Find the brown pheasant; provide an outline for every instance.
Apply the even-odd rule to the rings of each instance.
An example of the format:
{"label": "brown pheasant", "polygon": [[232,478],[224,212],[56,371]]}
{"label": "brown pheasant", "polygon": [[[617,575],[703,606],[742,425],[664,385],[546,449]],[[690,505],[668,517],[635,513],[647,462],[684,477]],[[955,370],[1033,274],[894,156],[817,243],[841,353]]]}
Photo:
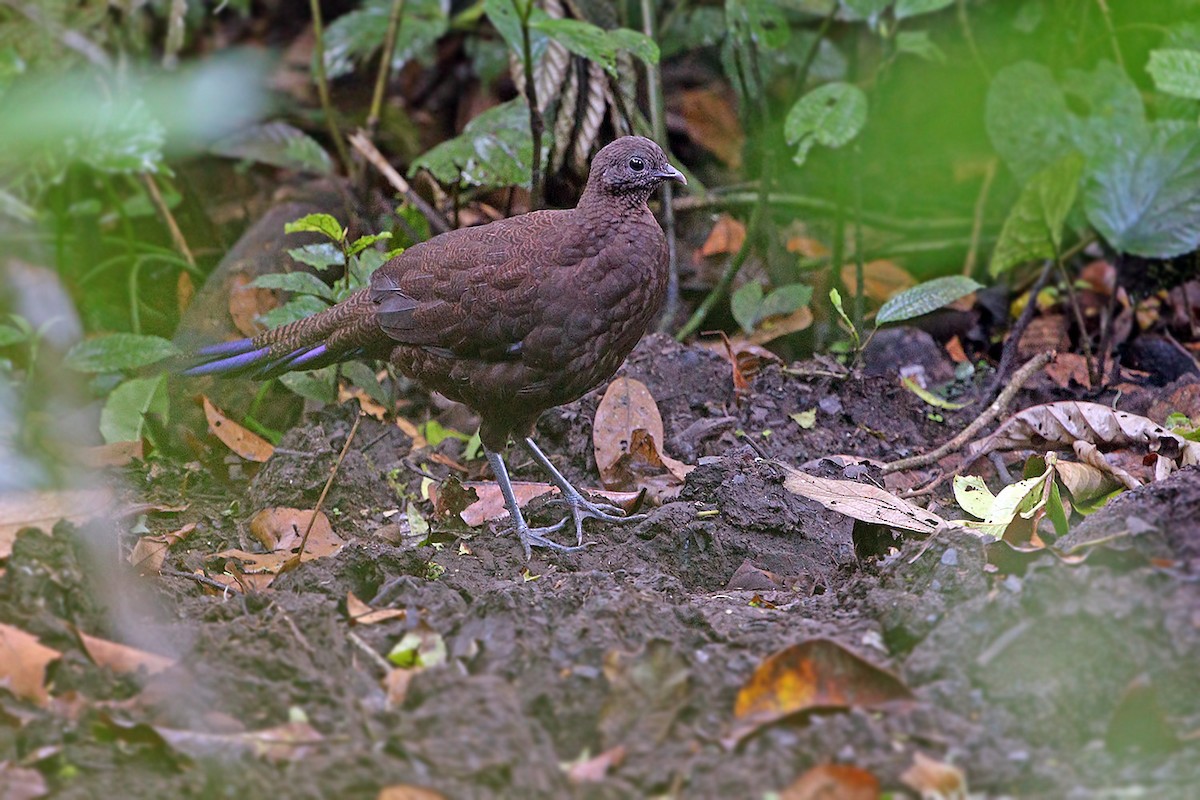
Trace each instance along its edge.
{"label": "brown pheasant", "polygon": [[[650,194],[666,179],[687,183],[652,140],[631,136],[618,139],[601,150],[592,162],[587,185],[575,209],[538,211],[480,226],[452,231],[406,250],[379,268],[371,277],[370,286],[324,312],[254,337],[200,349],[199,362],[184,371],[190,375],[250,373],[262,377],[359,358],[389,359],[406,375],[473,409],[481,417],[480,438],[528,559],[531,545],[570,551],[583,545],[582,520],[630,521],[615,507],[592,503],[568,482],[530,437],[542,411],[574,400],[613,375],[661,308],[668,278],[665,236],[647,205]],[[501,454],[511,437],[519,440],[560,490],[571,515],[551,527],[531,529],[521,513]],[[547,537],[564,526],[568,518],[575,524],[576,547],[561,545]]]}

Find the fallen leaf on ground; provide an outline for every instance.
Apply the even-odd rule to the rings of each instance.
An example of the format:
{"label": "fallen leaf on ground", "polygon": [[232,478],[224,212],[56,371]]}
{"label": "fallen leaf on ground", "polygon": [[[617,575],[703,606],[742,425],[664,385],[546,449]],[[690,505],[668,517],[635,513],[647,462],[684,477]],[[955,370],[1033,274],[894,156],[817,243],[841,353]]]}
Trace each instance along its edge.
{"label": "fallen leaf on ground", "polygon": [[143,669],[149,674],[154,674],[174,666],[177,662],[171,658],[95,637],[77,630],[78,635],[89,657],[99,666],[108,668],[118,673],[132,673]]}
{"label": "fallen leaf on ground", "polygon": [[745,135],[728,92],[705,88],[696,88],[682,91],[679,98],[679,105],[688,135],[698,144],[711,152],[732,169],[738,169],[742,162],[742,150],[745,140]]}
{"label": "fallen leaf on ground", "polygon": [[60,652],[41,644],[35,636],[11,625],[0,623],[0,685],[16,696],[27,699],[38,705],[45,705],[50,698],[45,683],[45,670],[50,663],[61,656]]}
{"label": "fallen leaf on ground", "polygon": [[767,318],[759,322],[755,330],[745,339],[750,345],[762,345],[786,335],[804,330],[811,326],[814,320],[811,309],[806,305],[789,314]]}
{"label": "fallen leaf on ground", "polygon": [[244,273],[238,273],[232,276],[229,285],[229,312],[236,327],[245,336],[254,337],[263,331],[263,327],[258,321],[258,317],[277,306],[278,300],[272,290],[251,286],[252,278]]}
{"label": "fallen leaf on ground", "polygon": [[346,600],[347,612],[351,624],[360,625],[371,625],[391,619],[404,618],[408,615],[406,610],[393,608],[373,609],[353,593],[348,591]]}
{"label": "fallen leaf on ground", "polygon": [[590,783],[603,781],[612,769],[619,766],[624,760],[627,754],[625,746],[617,745],[593,757],[571,763],[567,769],[567,777],[574,784]]}
{"label": "fallen leaf on ground", "polygon": [[261,510],[250,521],[249,529],[252,536],[270,551],[291,553],[298,548],[311,522],[311,527],[305,548],[304,560],[334,555],[346,544],[333,530],[330,521],[324,512],[316,512],[313,520],[314,511],[285,507],[275,507]]}
{"label": "fallen leaf on ground", "polygon": [[29,527],[42,529],[49,532],[58,521],[64,520],[77,524],[99,516],[108,516],[113,498],[108,489],[85,489],[61,491],[21,491],[0,493],[0,559],[8,558],[17,534],[21,529]]}
{"label": "fallen leaf on ground", "polygon": [[340,404],[352,399],[357,400],[363,413],[368,415],[381,422],[386,418],[387,410],[384,406],[370,396],[361,388],[357,386],[340,383],[338,387],[338,403]]}
{"label": "fallen leaf on ground", "polygon": [[[893,262],[886,260],[877,260],[863,264],[864,296],[877,303],[882,303],[898,292],[916,285],[917,281],[904,269]],[[857,294],[857,265],[847,264],[842,266],[841,275],[842,281],[852,296]]]}
{"label": "fallen leaf on ground", "polygon": [[968,793],[965,776],[962,771],[951,765],[926,756],[919,751],[914,753],[913,763],[900,777],[901,782],[919,793],[923,800],[966,800]]}
{"label": "fallen leaf on ground", "polygon": [[193,758],[228,757],[249,755],[277,763],[300,761],[311,755],[316,747],[325,741],[324,737],[307,722],[290,722],[271,728],[254,731],[217,733],[184,730],[160,726],[151,726],[152,730],[173,750]]}
{"label": "fallen leaf on ground", "polygon": [[[643,486],[652,492],[665,490],[663,484],[681,486],[684,476],[694,468],[663,454],[664,426],[656,402],[645,384],[633,379],[621,377],[611,383],[597,409],[593,425],[593,448],[602,483],[609,489],[630,489]],[[669,473],[670,481],[652,480],[664,472]]]}
{"label": "fallen leaf on ground", "polygon": [[880,795],[880,785],[878,779],[872,774],[860,768],[848,765],[832,764],[821,764],[813,767],[799,777],[787,787],[778,793],[779,800],[876,800]]}
{"label": "fallen leaf on ground", "polygon": [[806,258],[822,258],[830,255],[830,251],[828,247],[818,240],[808,237],[800,235],[789,237],[786,242],[786,248],[788,252],[797,253]]}
{"label": "fallen leaf on ground", "polygon": [[43,775],[38,770],[28,767],[18,766],[7,761],[0,762],[0,796],[6,800],[37,800],[49,794],[49,788]]}
{"label": "fallen leaf on ground", "polygon": [[434,504],[434,513],[437,518],[444,519],[455,517],[462,518],[462,514],[480,500],[480,496],[477,490],[466,486],[455,476],[451,475],[439,484],[430,486],[430,498]]}
{"label": "fallen leaf on ground", "polygon": [[387,704],[388,708],[394,710],[400,708],[405,701],[410,683],[415,676],[420,670],[397,668],[389,671],[384,677],[382,682],[385,690]]}
{"label": "fallen leaf on ground", "polygon": [[401,417],[397,417],[395,421],[396,426],[412,440],[411,449],[415,450],[422,449],[428,446],[428,442],[421,433],[419,427],[410,421]]}
{"label": "fallen leaf on ground", "polygon": [[446,800],[445,795],[428,788],[406,785],[393,785],[381,789],[376,800]]}
{"label": "fallen leaf on ground", "polygon": [[735,723],[731,741],[737,742],[764,726],[801,712],[825,709],[878,706],[891,701],[912,699],[911,691],[895,675],[865,660],[831,640],[818,638],[796,644],[772,655],[762,662],[738,693],[734,709]]}
{"label": "fallen leaf on ground", "polygon": [[274,451],[274,446],[266,440],[226,417],[220,410],[216,408],[206,396],[202,396],[203,406],[210,431],[231,450],[246,460],[257,462],[266,462]]}
{"label": "fallen leaf on ground", "polygon": [[793,493],[814,501],[831,510],[861,521],[927,534],[950,527],[950,523],[940,517],[870,483],[822,478],[799,471],[779,462],[773,462],[786,473],[784,487]]}
{"label": "fallen leaf on ground", "polygon": [[702,257],[723,254],[730,254],[738,252],[744,243],[746,235],[746,229],[744,224],[728,214],[722,214],[717,219],[705,242],[697,252]]}
{"label": "fallen leaf on ground", "polygon": [[141,439],[134,441],[114,442],[107,444],[81,448],[76,451],[77,460],[82,466],[95,469],[113,466],[126,466],[135,459],[142,459],[144,455],[144,446]]}
{"label": "fallen leaf on ground", "polygon": [[[1055,359],[1047,364],[1044,369],[1047,375],[1055,384],[1064,389],[1069,389],[1073,383],[1086,388],[1092,388],[1086,357],[1080,354],[1067,352],[1060,352]],[[1100,372],[1101,376],[1110,374],[1112,363],[1110,358]]]}
{"label": "fallen leaf on ground", "polygon": [[957,364],[966,363],[970,361],[958,336],[956,334],[943,346],[948,356]]}
{"label": "fallen leaf on ground", "polygon": [[175,531],[167,533],[143,536],[136,542],[129,557],[129,562],[143,575],[160,573],[170,547],[185,538],[196,529],[197,523],[191,522]]}

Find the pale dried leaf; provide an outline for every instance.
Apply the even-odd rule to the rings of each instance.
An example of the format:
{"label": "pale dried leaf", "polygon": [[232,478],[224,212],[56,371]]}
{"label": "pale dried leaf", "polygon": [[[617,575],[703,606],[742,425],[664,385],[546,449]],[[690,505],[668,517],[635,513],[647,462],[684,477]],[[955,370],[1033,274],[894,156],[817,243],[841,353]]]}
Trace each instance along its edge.
{"label": "pale dried leaf", "polygon": [[962,771],[953,766],[929,757],[918,751],[914,753],[913,763],[900,777],[901,782],[919,793],[923,800],[966,800],[968,792],[965,776]]}
{"label": "pale dried leaf", "polygon": [[60,652],[41,644],[35,636],[8,624],[0,623],[0,685],[16,696],[29,700],[40,706],[48,702],[49,694],[45,685],[45,670],[50,663],[61,656]]}
{"label": "pale dried leaf", "polygon": [[143,536],[135,544],[129,557],[129,561],[142,575],[157,574],[161,570],[170,547],[187,536],[196,529],[198,523],[192,522],[175,531],[169,533]]}
{"label": "pale dried leaf", "polygon": [[388,608],[380,609],[373,609],[366,603],[360,599],[352,592],[348,592],[346,601],[347,611],[351,624],[358,625],[369,625],[397,618],[404,619],[407,615],[407,611],[403,609]]}
{"label": "pale dried leaf", "polygon": [[[503,519],[509,515],[498,485],[493,482],[465,482],[462,487],[475,490],[479,498],[461,512],[460,516],[469,527],[479,527],[489,521]],[[558,493],[558,488],[543,482],[511,481],[519,505],[523,506],[535,498],[547,493]],[[580,490],[586,495],[597,495],[614,504],[624,507],[631,505],[639,496],[639,492],[627,492],[585,488]]]}
{"label": "pale dried leaf", "polygon": [[311,521],[312,526],[305,549],[305,560],[333,555],[346,544],[333,530],[328,517],[322,512],[317,512],[313,521],[314,511],[285,507],[262,509],[252,519],[249,526],[251,535],[270,551],[290,554],[298,548]]}
{"label": "pale dried leaf", "polygon": [[861,521],[927,534],[952,527],[947,521],[872,484],[822,478],[798,471],[782,464],[776,464],[787,473],[783,484],[789,491],[812,500],[831,510]]}
{"label": "pale dried leaf", "polygon": [[381,789],[376,800],[447,800],[445,795],[428,788],[406,785],[392,785]]}
{"label": "pale dried leaf", "polygon": [[77,632],[89,657],[99,666],[108,668],[118,673],[133,673],[144,669],[147,674],[155,674],[176,665],[176,661],[171,658],[88,635],[81,631]]}
{"label": "pale dried leaf", "polygon": [[246,460],[257,462],[266,462],[274,451],[274,445],[228,418],[206,398],[202,396],[203,404],[209,430],[231,450]]}
{"label": "pale dried leaf", "polygon": [[49,794],[49,788],[42,773],[33,768],[19,766],[8,761],[0,762],[0,796],[6,800],[37,800]]}
{"label": "pale dried leaf", "polygon": [[144,454],[143,440],[134,441],[114,442],[107,444],[81,448],[76,451],[76,458],[82,466],[95,469],[112,466],[126,466],[135,459],[142,459]]}
{"label": "pale dried leaf", "polygon": [[571,764],[567,771],[567,777],[574,784],[593,783],[603,781],[612,769],[620,766],[626,756],[626,748],[622,745],[617,745],[593,757]]}
{"label": "pale dried leaf", "polygon": [[106,489],[86,489],[61,491],[24,491],[0,493],[0,559],[6,559],[11,553],[17,532],[26,527],[39,528],[49,532],[58,521],[65,520],[78,525],[96,517],[109,515],[113,499],[110,491]]}

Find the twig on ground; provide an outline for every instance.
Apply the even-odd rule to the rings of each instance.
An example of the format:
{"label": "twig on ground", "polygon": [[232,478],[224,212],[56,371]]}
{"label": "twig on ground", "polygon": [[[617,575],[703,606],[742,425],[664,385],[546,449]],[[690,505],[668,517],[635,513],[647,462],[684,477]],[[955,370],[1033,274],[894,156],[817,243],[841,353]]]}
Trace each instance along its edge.
{"label": "twig on ground", "polygon": [[170,569],[160,569],[159,574],[166,577],[172,577],[186,579],[214,589],[226,594],[230,593],[237,594],[243,593],[240,589],[230,584],[225,584],[206,575]]}
{"label": "twig on ground", "polygon": [[305,552],[306,544],[317,517],[320,512],[327,494],[353,441],[362,419],[365,414],[360,410],[353,424],[342,449],[330,471],[330,474],[319,496],[303,535],[295,559],[298,564]]}
{"label": "twig on ground", "polygon": [[[1013,374],[1012,379],[992,404],[978,417],[960,433],[944,444],[927,453],[886,463],[882,469],[882,473],[886,474],[929,465],[960,448],[1003,413],[1015,395],[1031,377],[1053,360],[1056,355],[1055,351],[1046,351],[1034,357]],[[962,466],[963,470],[974,460],[973,456]]]}
{"label": "twig on ground", "polygon": [[390,673],[393,669],[391,665],[363,639],[354,632],[349,632],[347,635],[348,640],[356,647],[377,667],[386,675]]}
{"label": "twig on ground", "polygon": [[381,173],[391,186],[403,195],[428,221],[431,229],[435,235],[449,231],[451,227],[447,220],[419,195],[406,180],[387,160],[362,131],[350,135],[349,140],[354,149],[358,152]]}
{"label": "twig on ground", "polygon": [[1037,280],[1030,291],[1029,299],[1003,346],[1001,357],[994,376],[983,396],[987,397],[997,392],[1006,379],[1006,375],[1018,351],[1019,342],[1032,319],[1036,304],[1037,297],[1046,284],[1055,263],[1054,259],[1047,259]]}
{"label": "twig on ground", "polygon": [[153,176],[147,173],[142,173],[141,178],[153,204],[167,228],[176,248],[191,267],[196,267],[195,259],[185,238],[172,213],[164,200]]}

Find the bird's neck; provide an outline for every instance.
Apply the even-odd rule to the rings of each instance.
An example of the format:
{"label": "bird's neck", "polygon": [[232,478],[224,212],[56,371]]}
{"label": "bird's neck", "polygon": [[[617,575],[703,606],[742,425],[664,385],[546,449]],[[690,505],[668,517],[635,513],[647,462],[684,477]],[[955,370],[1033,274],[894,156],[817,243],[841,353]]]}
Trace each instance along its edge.
{"label": "bird's neck", "polygon": [[630,216],[639,215],[649,208],[647,204],[649,193],[626,193],[616,194],[604,191],[598,187],[588,184],[580,198],[577,209],[585,213],[600,213],[610,217],[615,214],[621,216]]}

